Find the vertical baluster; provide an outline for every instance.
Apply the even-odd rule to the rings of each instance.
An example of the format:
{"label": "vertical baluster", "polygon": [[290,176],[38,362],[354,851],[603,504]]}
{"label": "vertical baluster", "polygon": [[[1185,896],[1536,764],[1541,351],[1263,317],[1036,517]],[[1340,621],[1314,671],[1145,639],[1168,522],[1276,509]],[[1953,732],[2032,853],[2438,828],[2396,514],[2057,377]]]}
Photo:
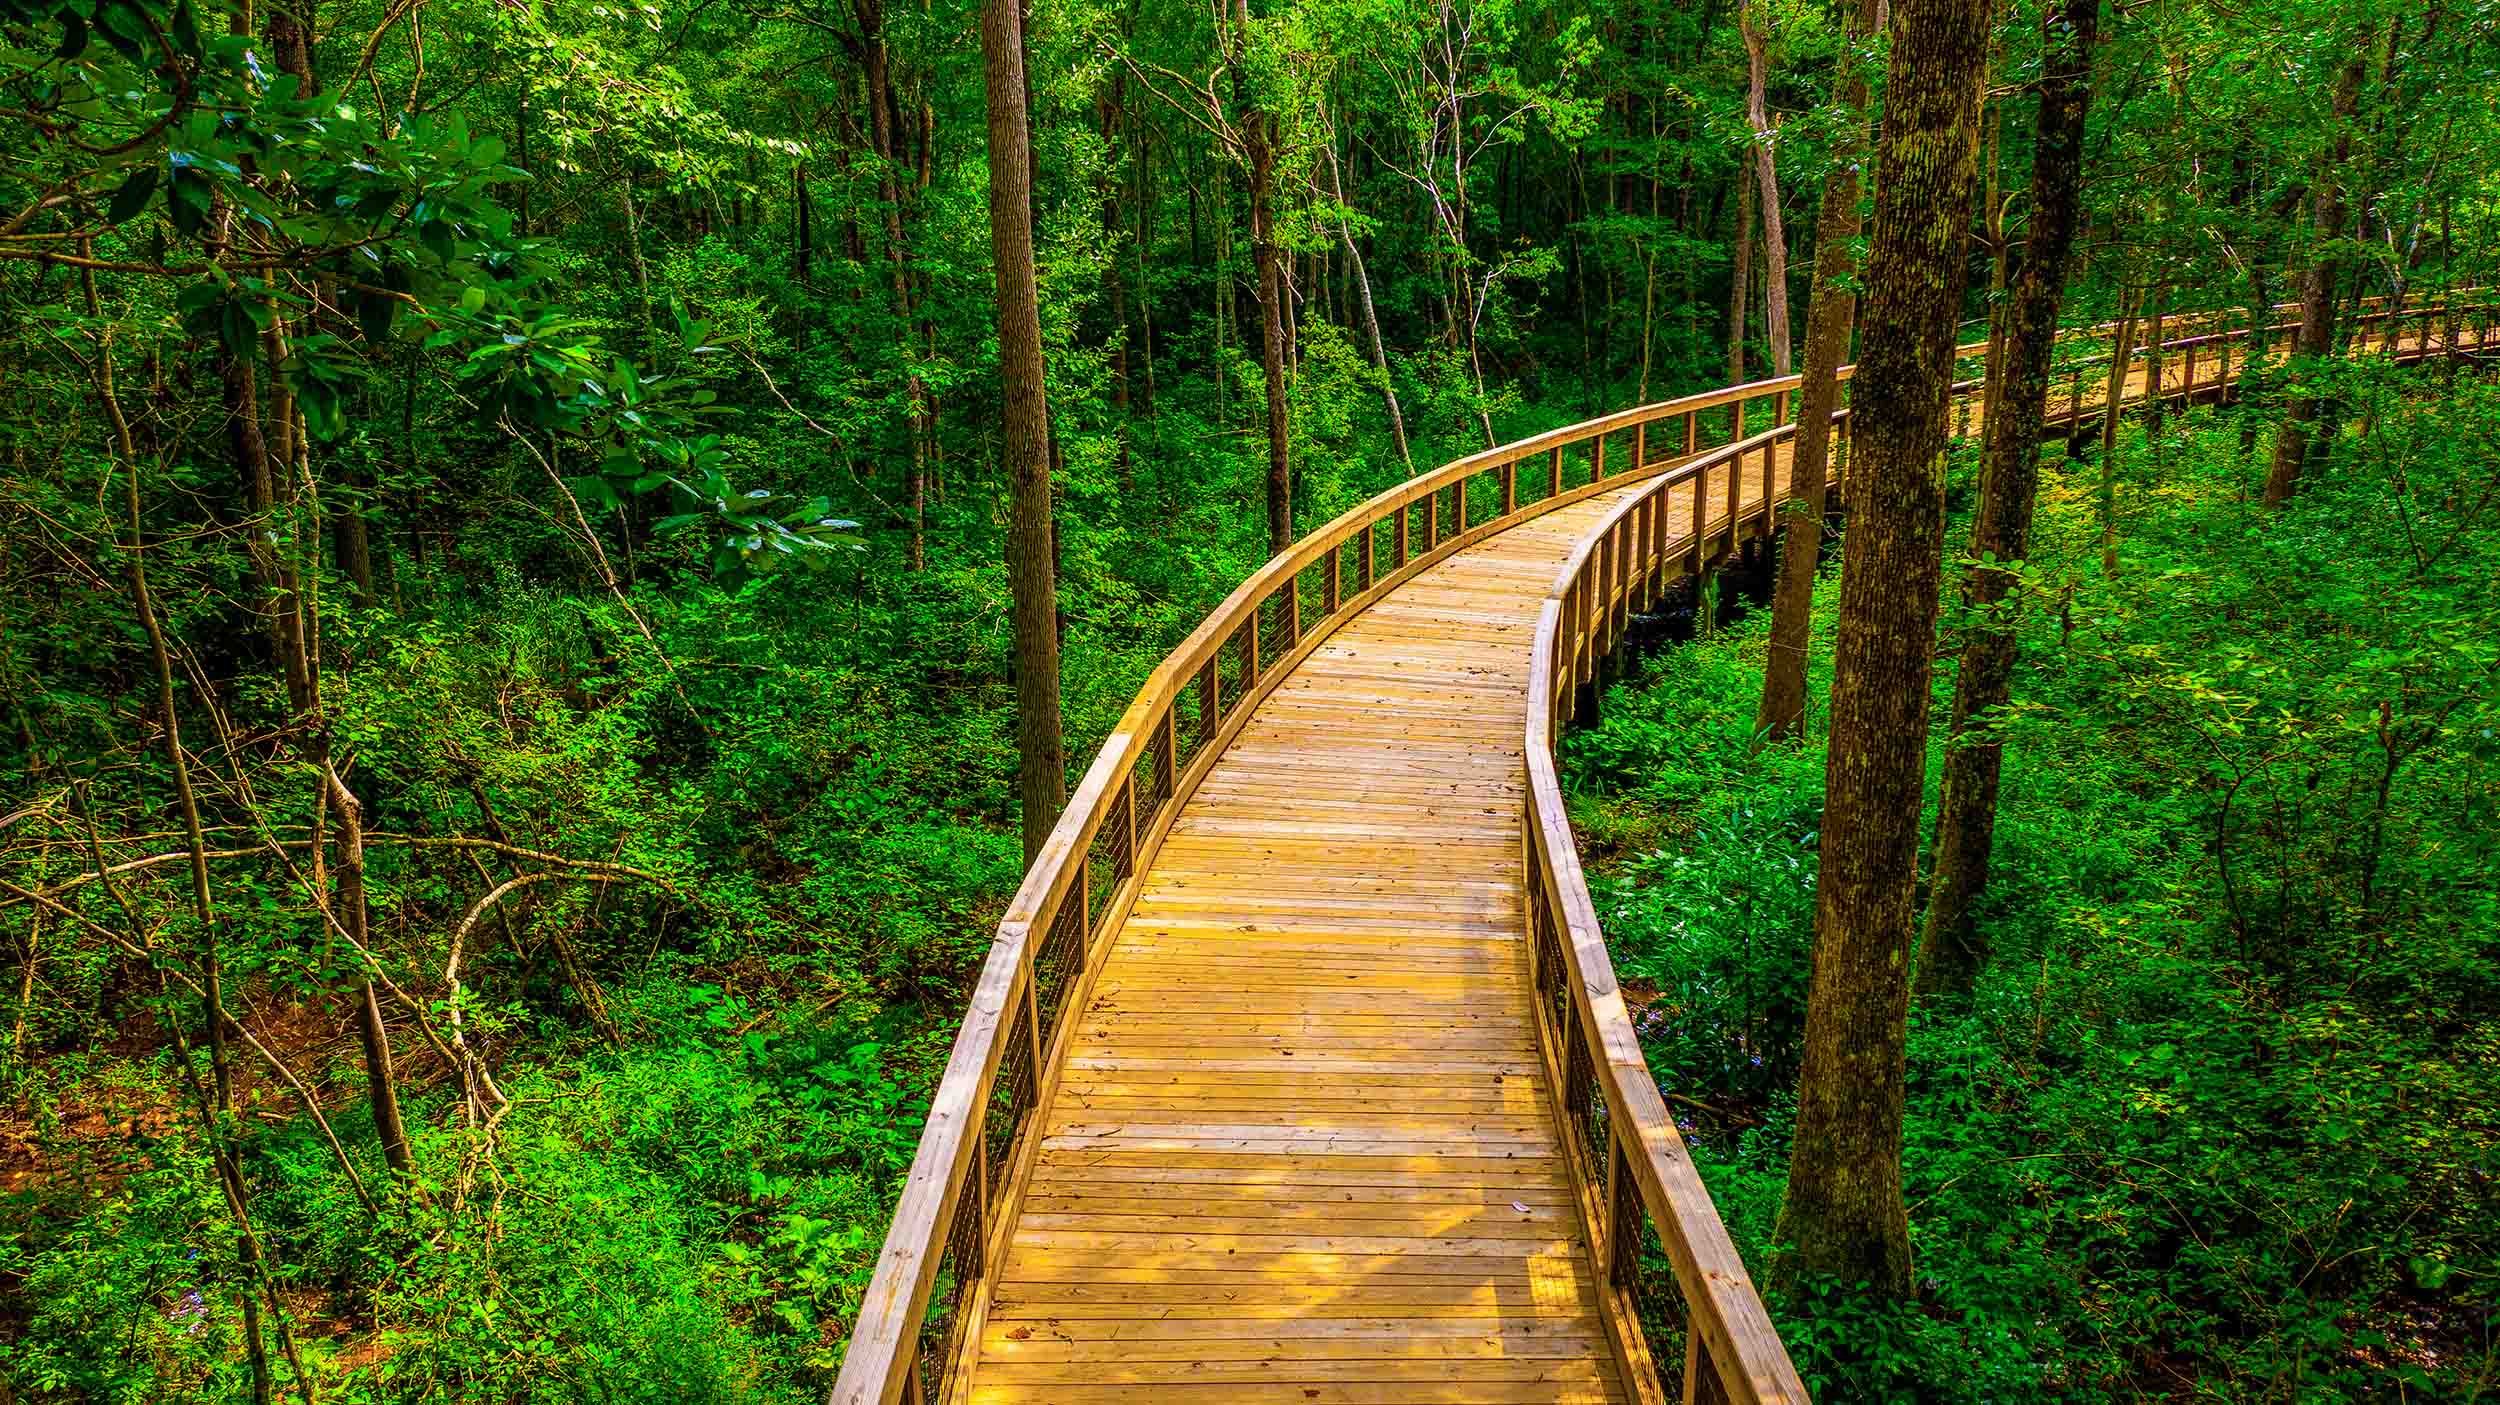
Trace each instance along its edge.
{"label": "vertical baluster", "polygon": [[1682,1398],[1686,1405],[1722,1405],[1728,1398],[1714,1366],[1710,1363],[1701,1333],[1695,1330],[1688,1332]]}
{"label": "vertical baluster", "polygon": [[1220,724],[1221,687],[1220,666],[1222,646],[1218,645],[1201,669],[1199,677],[1201,745],[1210,744]]}
{"label": "vertical baluster", "polygon": [[1692,480],[1691,512],[1687,542],[1688,570],[1698,583],[1705,561],[1704,543],[1708,502],[1709,467],[1705,464]]}
{"label": "vertical baluster", "polygon": [[1652,552],[1656,577],[1657,593],[1662,593],[1666,583],[1668,546],[1671,540],[1671,517],[1672,501],[1670,491],[1663,488],[1651,494],[1652,509],[1651,528],[1653,535]]}
{"label": "vertical baluster", "polygon": [[1160,743],[1155,757],[1154,774],[1158,797],[1158,813],[1171,803],[1176,793],[1177,745],[1176,704],[1166,704],[1159,719]]}
{"label": "vertical baluster", "polygon": [[1743,483],[1743,455],[1735,454],[1730,456],[1726,499],[1728,547],[1732,552],[1738,543],[1741,520],[1741,498]]}

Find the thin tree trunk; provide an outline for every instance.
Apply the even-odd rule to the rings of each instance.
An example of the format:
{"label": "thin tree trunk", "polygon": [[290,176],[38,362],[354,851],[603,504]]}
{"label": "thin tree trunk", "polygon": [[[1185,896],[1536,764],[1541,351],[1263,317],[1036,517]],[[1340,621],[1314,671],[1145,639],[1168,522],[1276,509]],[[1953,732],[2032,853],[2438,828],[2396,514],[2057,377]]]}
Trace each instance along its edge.
{"label": "thin tree trunk", "polygon": [[927,439],[923,430],[925,393],[914,350],[914,309],[902,215],[901,176],[904,166],[892,83],[889,46],[884,33],[882,0],[852,0],[861,35],[871,134],[877,166],[877,187],[884,225],[897,350],[905,364],[906,417],[908,444],[906,495],[910,524],[907,548],[907,569],[917,572],[925,567],[925,533],[927,498]]}
{"label": "thin tree trunk", "polygon": [[1294,539],[1291,502],[1290,438],[1286,383],[1285,290],[1273,210],[1277,136],[1275,118],[1252,103],[1248,72],[1249,14],[1246,0],[1235,0],[1228,63],[1237,110],[1235,118],[1249,169],[1252,237],[1261,317],[1261,358],[1265,391],[1267,450],[1266,506],[1270,554],[1281,554]]}
{"label": "thin tree trunk", "polygon": [[989,206],[1000,339],[1004,445],[1012,496],[1007,554],[1013,602],[1023,849],[1028,862],[1041,850],[1065,802],[1065,748],[1061,724],[1049,437],[1029,191],[1030,148],[1019,0],[982,0],[982,34],[991,179]]}
{"label": "thin tree trunk", "polygon": [[1823,191],[1816,226],[1814,280],[1808,308],[1804,367],[1786,503],[1782,513],[1772,624],[1755,732],[1766,740],[1802,735],[1806,702],[1806,668],[1811,645],[1813,595],[1827,499],[1832,422],[1839,398],[1838,369],[1847,355],[1856,310],[1854,245],[1859,232],[1860,166],[1867,139],[1869,83],[1856,49],[1880,28],[1883,0],[1858,0],[1847,16],[1841,70],[1836,81],[1835,103],[1846,113],[1842,142]]}
{"label": "thin tree trunk", "polygon": [[2111,368],[2106,382],[2101,430],[2101,457],[2097,501],[2101,541],[2101,565],[2104,576],[2114,577],[2118,570],[2116,489],[2118,476],[2120,432],[2144,291],[2139,289],[2122,294],[2121,318],[2113,346]]}
{"label": "thin tree trunk", "polygon": [[2034,152],[2027,256],[2005,304],[2004,386],[1994,415],[1986,420],[1987,454],[1971,552],[1981,563],[1966,576],[1964,591],[1971,618],[1959,665],[1929,901],[1916,980],[1920,994],[1967,992],[1987,954],[1971,918],[1973,905],[1988,881],[2003,751],[1990,727],[2010,697],[2017,645],[2010,615],[1999,613],[2014,582],[2012,569],[2027,556],[2063,285],[2080,215],[2083,140],[2092,91],[2091,67],[2102,0],[2069,0],[2051,16]]}
{"label": "thin tree trunk", "polygon": [[[208,1039],[214,1094],[198,1084],[179,1018],[170,1009],[163,1015],[203,1122],[215,1169],[237,1237],[237,1256],[253,1283],[239,1295],[254,1405],[269,1405],[275,1396],[274,1375],[266,1348],[261,1299],[270,1286],[258,1239],[251,1225],[247,1187],[226,1129],[235,1114],[222,998],[219,926],[207,864],[207,847],[175,705],[169,647],[155,607],[146,565],[137,445],[115,385],[109,332],[96,345],[96,387],[114,432],[114,453],[124,472],[129,586],[133,605],[149,645],[165,752],[189,850],[194,914],[199,926],[202,1016]],[[312,1392],[281,1319],[281,1341],[308,1403]],[[92,271],[82,278],[89,317],[101,321],[102,314]],[[88,241],[82,252],[92,259],[94,246]]]}
{"label": "thin tree trunk", "polygon": [[[2302,288],[2302,319],[2292,350],[2293,357],[2315,360],[2331,352],[2340,261],[2331,244],[2341,237],[2348,213],[2343,194],[2344,168],[2351,155],[2353,125],[2369,44],[2356,44],[2337,80],[2332,99],[2332,118],[2336,134],[2329,151],[2322,157],[2316,179],[2313,218],[2314,244]],[[2298,390],[2288,401],[2264,487],[2264,505],[2278,509],[2296,493],[2300,475],[2309,451],[2312,425],[2320,405],[2316,394]]]}
{"label": "thin tree trunk", "polygon": [[1744,384],[1747,380],[1745,342],[1749,286],[1752,275],[1752,251],[1754,239],[1755,209],[1758,197],[1758,176],[1748,165],[1740,167],[1736,180],[1739,205],[1732,266],[1728,334],[1728,384]]}
{"label": "thin tree trunk", "polygon": [[[413,1163],[401,1110],[392,1056],[375,986],[368,978],[359,992],[358,1024],[374,1124],[387,1167],[402,1179],[413,1176]],[[319,759],[324,781],[340,823],[338,859],[335,883],[339,919],[353,947],[371,950],[369,908],[366,896],[362,806],[325,755]]]}
{"label": "thin tree trunk", "polygon": [[1781,377],[1791,374],[1792,356],[1787,288],[1787,265],[1784,226],[1778,189],[1772,127],[1767,116],[1765,93],[1767,77],[1766,42],[1753,22],[1754,6],[1747,2],[1739,7],[1739,25],[1748,55],[1748,121],[1753,133],[1752,163],[1758,184],[1757,204],[1764,255],[1764,315],[1772,376]]}
{"label": "thin tree trunk", "polygon": [[1414,464],[1400,405],[1385,353],[1366,265],[1352,232],[1339,161],[1332,142],[1327,152],[1331,182],[1331,195],[1339,209],[1338,229],[1341,245],[1347,257],[1351,283],[1370,359],[1378,377],[1393,441],[1401,460],[1411,474]]}
{"label": "thin tree trunk", "polygon": [[1944,524],[1943,466],[1956,331],[1963,298],[1976,161],[1978,100],[1989,28],[1990,0],[1899,0],[1892,9],[1887,98],[1865,285],[1866,347],[1854,388],[1852,521],[1846,539],[1817,897],[1816,944],[1790,1172],[1777,1230],[1779,1278],[1865,1283],[1877,1297],[1905,1298],[1913,1286],[1901,1165],[1908,974],[1915,932],[1914,887]]}

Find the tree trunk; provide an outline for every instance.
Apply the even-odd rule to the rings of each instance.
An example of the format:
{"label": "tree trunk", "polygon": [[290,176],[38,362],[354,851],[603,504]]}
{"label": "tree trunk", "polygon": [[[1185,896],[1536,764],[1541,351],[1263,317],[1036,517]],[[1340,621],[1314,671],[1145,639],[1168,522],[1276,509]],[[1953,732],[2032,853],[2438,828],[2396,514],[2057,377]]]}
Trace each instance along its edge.
{"label": "tree trunk", "polygon": [[[2319,165],[2314,192],[2313,230],[2316,242],[2302,284],[2302,317],[2292,350],[2294,359],[2325,357],[2331,349],[2340,261],[2330,245],[2341,236],[2347,216],[2342,187],[2343,169],[2351,154],[2353,121],[2365,68],[2366,44],[2356,44],[2337,81],[2331,104],[2336,137]],[[2264,505],[2279,508],[2294,495],[2309,450],[2312,424],[2318,412],[2318,399],[2313,393],[2295,392],[2286,407],[2264,488]]]}
{"label": "tree trunk", "polygon": [[2119,460],[2119,436],[2131,373],[2136,336],[2144,293],[2139,289],[2121,292],[2121,316],[2113,344],[2111,366],[2106,380],[2101,425],[2101,451],[2097,504],[2101,541],[2101,567],[2105,577],[2117,574],[2117,527],[2116,490]]}
{"label": "tree trunk", "polygon": [[1252,234],[1260,303],[1268,458],[1266,502],[1270,554],[1283,553],[1293,542],[1289,426],[1286,391],[1284,281],[1273,210],[1277,131],[1274,118],[1250,102],[1247,47],[1249,22],[1247,0],[1234,0],[1231,51],[1228,57],[1238,125],[1249,169]]}
{"label": "tree trunk", "polygon": [[1740,166],[1736,179],[1738,206],[1737,223],[1732,265],[1728,333],[1728,383],[1734,385],[1747,382],[1745,340],[1756,204],[1758,197],[1758,175],[1748,166]]}
{"label": "tree trunk", "polygon": [[1892,10],[1887,96],[1865,286],[1866,346],[1854,390],[1852,519],[1846,538],[1817,899],[1816,944],[1791,1167],[1776,1237],[1784,1246],[1774,1272],[1791,1283],[1812,1277],[1867,1284],[1878,1297],[1907,1297],[1912,1281],[1901,1163],[1908,973],[1916,924],[1913,897],[1944,527],[1943,465],[1957,323],[1963,300],[1976,155],[1979,86],[1988,38],[1991,0],[1898,0]]}
{"label": "tree trunk", "polygon": [[1995,415],[1985,421],[1987,455],[1971,553],[1983,563],[1970,572],[1963,587],[1972,618],[1957,673],[1951,739],[1946,758],[1935,858],[1917,978],[1919,993],[1967,992],[1986,953],[1971,920],[1972,905],[1987,883],[2003,750],[1989,728],[2009,698],[2017,647],[2010,614],[1997,613],[2014,583],[2010,567],[2026,558],[2064,280],[2080,215],[2083,132],[2092,95],[2091,68],[2102,0],[2067,0],[2061,12],[2052,12],[2035,142],[2027,254],[2005,306],[2004,384]]}
{"label": "tree trunk", "polygon": [[1757,203],[1764,256],[1764,315],[1772,376],[1783,377],[1791,373],[1792,356],[1787,289],[1787,270],[1784,227],[1778,190],[1772,126],[1768,120],[1765,96],[1767,60],[1765,39],[1753,22],[1754,6],[1748,2],[1739,6],[1739,23],[1749,60],[1748,119],[1753,135],[1752,161],[1758,185]]}
{"label": "tree trunk", "polygon": [[901,173],[904,169],[890,66],[890,53],[883,29],[882,0],[854,0],[854,11],[861,32],[872,140],[878,165],[877,188],[884,223],[897,352],[904,362],[908,448],[906,495],[910,524],[907,548],[907,569],[917,572],[925,567],[925,532],[927,497],[927,441],[923,429],[925,395],[913,343],[914,309],[902,216]]}
{"label": "tree trunk", "polygon": [[1011,490],[1011,517],[1006,546],[1012,592],[1023,848],[1028,862],[1039,852],[1065,803],[1065,753],[1061,721],[1048,423],[1028,182],[1030,145],[1018,0],[983,0],[982,36],[991,179],[989,205],[1000,343],[1004,444]]}
{"label": "tree trunk", "polygon": [[1341,246],[1347,256],[1351,283],[1370,359],[1378,376],[1393,442],[1402,461],[1411,474],[1414,465],[1401,410],[1385,352],[1365,262],[1353,236],[1337,154],[1332,143],[1327,152],[1331,182],[1331,194],[1339,209],[1338,229]]}
{"label": "tree trunk", "polygon": [[[401,1109],[389,1042],[374,983],[367,978],[359,993],[358,1026],[375,1129],[387,1167],[404,1181],[413,1175],[413,1164]],[[340,826],[335,888],[338,920],[354,946],[371,951],[369,912],[365,889],[364,833],[361,804],[323,754],[319,762]]]}
{"label": "tree trunk", "polygon": [[1847,16],[1835,100],[1846,113],[1841,145],[1823,191],[1816,225],[1814,280],[1808,309],[1804,367],[1786,503],[1782,512],[1772,621],[1756,735],[1766,740],[1801,736],[1806,702],[1806,667],[1811,648],[1813,594],[1825,514],[1833,414],[1840,398],[1837,371],[1847,355],[1856,309],[1854,244],[1859,232],[1860,166],[1867,137],[1868,82],[1856,48],[1878,29],[1884,0],[1859,0]]}

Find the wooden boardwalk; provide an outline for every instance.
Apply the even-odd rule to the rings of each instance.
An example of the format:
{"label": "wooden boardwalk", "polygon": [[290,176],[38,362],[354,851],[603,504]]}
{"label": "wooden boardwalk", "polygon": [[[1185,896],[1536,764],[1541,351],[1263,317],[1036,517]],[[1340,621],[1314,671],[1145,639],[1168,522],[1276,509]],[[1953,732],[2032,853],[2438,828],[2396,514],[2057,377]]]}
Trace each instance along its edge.
{"label": "wooden boardwalk", "polygon": [[[832,1398],[840,1405],[1062,1402],[1066,1405],[1460,1405],[1464,1402],[1805,1402],[1806,1394],[1649,1076],[1579,869],[1549,748],[1572,692],[1661,586],[1769,528],[1767,488],[1788,478],[1792,379],[1730,388],[1584,422],[1444,465],[1332,521],[1262,568],[1156,670],[1095,761],[1010,908],[968,1007]],[[2227,331],[2166,342],[2163,399],[2220,398],[2235,373]],[[2050,400],[2051,419],[2098,420],[2106,374],[2069,376]],[[2411,313],[2376,344],[2408,358],[2431,353],[2431,313]],[[2139,351],[2118,383],[2130,403],[2155,389]],[[1953,428],[1977,430],[1978,397],[1963,394]],[[2472,346],[2489,345],[2492,309],[2478,306]]]}
{"label": "wooden boardwalk", "polygon": [[[976,1402],[1595,1402],[1627,1399],[1600,1309],[1594,1268],[1533,1023],[1522,878],[1527,692],[1535,617],[1561,563],[1621,492],[1559,508],[1432,567],[1348,622],[1274,689],[1182,809],[1111,944],[1042,1124],[1043,1140],[980,1336],[969,1397]],[[1759,471],[1744,484],[1749,505],[1764,492]]]}

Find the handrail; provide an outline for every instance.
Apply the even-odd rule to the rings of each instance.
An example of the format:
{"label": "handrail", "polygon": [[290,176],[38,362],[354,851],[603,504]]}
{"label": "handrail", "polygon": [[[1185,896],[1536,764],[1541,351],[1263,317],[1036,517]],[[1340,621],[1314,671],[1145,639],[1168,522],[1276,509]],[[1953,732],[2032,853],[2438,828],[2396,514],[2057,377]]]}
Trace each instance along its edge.
{"label": "handrail", "polygon": [[[1173,818],[1269,689],[1345,620],[1429,566],[1515,524],[1637,479],[1653,485],[1630,502],[1665,503],[1661,492],[1729,465],[1729,544],[1735,539],[1741,463],[1757,452],[1773,463],[1801,377],[1789,375],[1672,399],[1579,422],[1461,458],[1390,488],[1318,528],[1255,571],[1152,671],[1091,764],[1026,875],[997,929],[942,1075],[832,1393],[836,1405],[943,1399],[982,1291],[1003,1253],[1027,1166],[1038,1147],[1031,1123],[1056,1082],[1062,1047],[1096,969],[1100,935],[1116,929]],[[1715,1214],[1689,1225],[1676,1212],[1708,1204],[1648,1078],[1621,1015],[1609,967],[1601,984],[1578,983],[1582,1029],[1606,1055],[1614,1105],[1639,1113],[1643,1155],[1629,1164],[1629,1184],[1651,1216],[1678,1227],[1667,1252],[1696,1302],[1703,1341],[1722,1372],[1733,1362],[1760,1401],[1806,1398],[1742,1276],[1718,1277],[1733,1258]],[[1530,879],[1550,869],[1576,967],[1596,971],[1605,956],[1564,823],[1551,833],[1531,813]],[[1530,677],[1550,706],[1531,709],[1530,770],[1551,785],[1552,680],[1541,666]],[[1574,637],[1570,658],[1589,663],[1613,641],[1602,624]],[[1708,445],[1704,413],[1726,408],[1726,439]],[[1769,400],[1774,428],[1746,435],[1750,409]],[[1608,443],[1629,437],[1629,465],[1608,473]],[[1622,604],[1626,569],[1614,566],[1609,611]],[[1588,476],[1572,485],[1566,454],[1577,450]],[[1537,659],[1546,659],[1557,641],[1540,622]],[[1651,458],[1653,429],[1668,427],[1664,457]],[[1607,1171],[1608,1207],[1621,1188]],[[1745,514],[1769,522],[1768,506]]]}
{"label": "handrail", "polygon": [[[1095,968],[1097,936],[1116,927],[1175,812],[1240,729],[1257,700],[1341,622],[1417,573],[1493,533],[1704,452],[1721,429],[1704,415],[1724,408],[1726,442],[1737,442],[1763,402],[1780,423],[1802,378],[1793,375],[1683,396],[1583,421],[1460,458],[1384,491],[1305,536],[1256,570],[1152,671],[1089,767],[1002,918],[944,1070],[831,1397],[839,1405],[942,1397],[968,1306],[997,1263],[1035,1139],[1024,1133],[1055,1082],[1058,1049]],[[1609,472],[1609,448],[1627,439],[1629,456]],[[944,1313],[933,1340],[926,1330],[942,1288]],[[1653,431],[1664,425],[1663,457],[1653,458]]]}
{"label": "handrail", "polygon": [[[1605,1187],[1602,1199],[1584,1204],[1590,1239],[1623,1319],[1645,1323],[1662,1317],[1661,1285],[1647,1266],[1652,1238],[1667,1260],[1684,1308],[1683,1399],[1802,1403],[1808,1398],[1651,1076],[1623,999],[1577,853],[1553,753],[1554,736],[1576,711],[1576,695],[1630,624],[1680,573],[1698,576],[1711,558],[1734,551],[1747,529],[1767,536],[1780,504],[1777,447],[1793,438],[1795,425],[1784,424],[1648,477],[1579,538],[1540,606],[1530,665],[1526,733],[1525,859],[1531,961],[1541,1045],[1564,1112],[1581,1134],[1565,1138],[1582,1185]],[[2227,352],[2210,380],[2199,377],[2192,356],[2183,383],[2136,386],[2126,404],[2232,387]],[[1742,491],[1745,463],[1758,454],[1762,463],[1764,495],[1749,505]],[[1835,466],[1845,466],[1850,423],[1846,409],[1834,412]],[[2379,343],[2418,360],[2434,351],[2428,332],[2407,351],[2400,331]],[[2185,338],[2144,351],[2176,349],[2247,336],[2245,331]],[[1691,484],[1690,509],[1681,511],[1675,494]],[[1967,399],[1979,382],[1954,385],[1954,396]],[[2490,339],[2487,315],[2473,344]],[[1646,1341],[1626,1357],[1648,1360]]]}
{"label": "handrail", "polygon": [[[1652,1078],[1622,996],[1582,871],[1555,767],[1553,734],[1571,715],[1573,689],[1588,680],[1629,619],[1673,579],[1678,563],[1697,576],[1713,548],[1733,549],[1749,516],[1767,533],[1776,492],[1777,447],[1795,436],[1792,422],[1699,457],[1645,482],[1580,538],[1540,608],[1530,662],[1526,740],[1525,863],[1531,972],[1539,1032],[1562,1113],[1580,1133],[1565,1139],[1582,1185],[1603,1188],[1602,1199],[1583,1203],[1589,1235],[1618,1319],[1641,1326],[1643,1341],[1623,1343],[1627,1360],[1654,1371],[1652,1327],[1673,1314],[1647,1261],[1652,1237],[1666,1258],[1683,1306],[1683,1399],[1731,1400],[1743,1405],[1810,1401]],[[1741,491],[1747,459],[1760,455],[1765,487],[1759,510],[1746,508]],[[1690,483],[1689,531],[1675,536],[1675,490]],[[1725,506],[1714,518],[1714,469],[1726,481]],[[1846,410],[1833,414],[1837,437],[1846,441]]]}

